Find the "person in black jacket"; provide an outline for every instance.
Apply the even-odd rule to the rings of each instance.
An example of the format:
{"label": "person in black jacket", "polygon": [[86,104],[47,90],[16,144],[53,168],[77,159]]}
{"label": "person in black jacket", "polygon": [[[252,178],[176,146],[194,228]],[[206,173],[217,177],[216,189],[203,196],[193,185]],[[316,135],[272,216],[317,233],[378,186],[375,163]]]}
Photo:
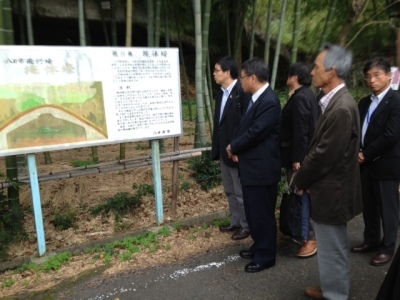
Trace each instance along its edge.
{"label": "person in black jacket", "polygon": [[[313,92],[310,88],[311,82],[311,70],[309,66],[302,62],[297,62],[289,67],[287,83],[291,95],[288,101],[282,110],[281,139],[280,146],[281,160],[282,166],[286,169],[286,173],[289,183],[293,174],[298,171],[304,158],[315,129],[318,116],[318,105]],[[315,240],[310,240],[310,215],[311,211],[310,196],[308,192],[304,192],[300,198],[302,210],[301,215],[302,222],[301,230],[302,246],[296,256],[303,258],[313,256],[317,251],[317,245]]]}
{"label": "person in black jacket", "polygon": [[248,249],[240,251],[239,255],[243,258],[253,260],[244,267],[246,272],[258,272],[276,265],[277,227],[275,214],[278,186],[281,175],[281,167],[279,151],[279,139],[281,123],[281,107],[279,99],[273,91],[269,84],[269,69],[266,63],[260,58],[254,58],[242,63],[240,77],[243,89],[253,95],[230,144],[227,148],[228,155],[238,164],[243,193],[246,216],[254,244]]}
{"label": "person in black jacket", "polygon": [[226,148],[233,138],[234,130],[239,123],[243,108],[247,107],[250,98],[249,94],[244,93],[237,79],[238,75],[238,65],[232,57],[226,56],[219,59],[215,65],[214,72],[214,78],[217,84],[221,85],[221,91],[216,97],[216,102],[214,120],[214,125],[212,143],[212,158],[215,160],[220,160],[220,166],[224,189],[228,201],[231,218],[230,225],[220,227],[221,232],[228,232],[232,233],[232,239],[237,240],[246,239],[249,235],[249,227],[246,219],[243,202],[242,189],[239,178],[237,164],[228,158]]}
{"label": "person in black jacket", "polygon": [[[374,266],[381,266],[390,262],[394,254],[399,222],[399,195],[400,165],[400,95],[390,88],[391,72],[390,64],[386,59],[376,58],[366,64],[363,71],[369,88],[373,94],[360,100],[359,105],[360,120],[362,129],[359,157],[363,206],[363,216],[365,228],[362,243],[351,248],[353,253],[362,253],[372,251],[377,251],[369,263]],[[383,234],[381,238],[381,225]]]}

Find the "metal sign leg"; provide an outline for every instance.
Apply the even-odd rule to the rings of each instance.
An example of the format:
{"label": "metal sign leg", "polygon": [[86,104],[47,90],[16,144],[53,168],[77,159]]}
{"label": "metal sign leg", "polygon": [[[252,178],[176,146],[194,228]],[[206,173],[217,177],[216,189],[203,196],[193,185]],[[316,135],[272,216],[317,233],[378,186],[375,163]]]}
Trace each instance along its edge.
{"label": "metal sign leg", "polygon": [[156,208],[156,212],[157,224],[159,225],[164,222],[163,209],[162,188],[161,169],[160,156],[159,145],[159,141],[157,140],[151,140],[152,156],[153,174],[154,180],[155,196],[156,204],[155,202]]}
{"label": "metal sign leg", "polygon": [[34,209],[36,230],[37,234],[38,248],[39,252],[39,256],[43,256],[46,252],[45,235],[43,222],[41,202],[40,195],[40,190],[39,186],[37,169],[36,165],[35,154],[28,154],[27,157],[30,178],[30,182]]}

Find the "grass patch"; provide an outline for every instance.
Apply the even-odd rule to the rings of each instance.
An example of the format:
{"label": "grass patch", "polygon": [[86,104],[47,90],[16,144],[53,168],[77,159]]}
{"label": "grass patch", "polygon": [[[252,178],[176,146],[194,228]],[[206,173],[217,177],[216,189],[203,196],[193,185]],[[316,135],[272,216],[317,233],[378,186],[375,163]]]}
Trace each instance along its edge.
{"label": "grass patch", "polygon": [[105,198],[105,203],[97,206],[91,209],[91,214],[95,216],[99,215],[101,213],[108,213],[112,211],[120,216],[124,215],[129,211],[134,212],[134,210],[142,204],[141,196],[126,192],[120,192],[110,197]]}
{"label": "grass patch", "polygon": [[66,230],[70,228],[78,229],[77,220],[78,222],[77,213],[77,212],[67,208],[66,210],[62,211],[55,212],[53,215],[53,219],[51,222],[55,227],[56,229],[61,230]]}
{"label": "grass patch", "polygon": [[220,218],[213,221],[213,225],[218,228],[222,226],[228,226],[230,223],[230,219],[227,217],[223,218]]}
{"label": "grass patch", "polygon": [[94,162],[91,160],[84,160],[76,159],[78,160],[73,160],[70,162],[73,167],[81,167],[89,165],[92,165],[99,162]]}

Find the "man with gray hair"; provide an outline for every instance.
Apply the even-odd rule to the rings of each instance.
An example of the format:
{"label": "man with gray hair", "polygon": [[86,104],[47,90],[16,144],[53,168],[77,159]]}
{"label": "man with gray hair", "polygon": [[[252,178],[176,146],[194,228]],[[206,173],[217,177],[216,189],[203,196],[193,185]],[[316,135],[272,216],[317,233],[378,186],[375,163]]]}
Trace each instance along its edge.
{"label": "man with gray hair", "polygon": [[317,88],[321,88],[325,94],[319,102],[322,113],[305,158],[294,180],[294,184],[301,190],[309,190],[311,198],[311,218],[318,245],[318,250],[317,254],[320,280],[320,287],[306,288],[305,294],[314,299],[333,299],[337,300],[350,298],[350,273],[348,259],[347,222],[360,213],[362,209],[361,200],[360,177],[358,159],[360,127],[359,115],[357,105],[347,89],[344,82],[349,72],[352,61],[352,53],[337,45],[326,44],[316,59],[314,67],[311,73],[313,77],[313,85]]}

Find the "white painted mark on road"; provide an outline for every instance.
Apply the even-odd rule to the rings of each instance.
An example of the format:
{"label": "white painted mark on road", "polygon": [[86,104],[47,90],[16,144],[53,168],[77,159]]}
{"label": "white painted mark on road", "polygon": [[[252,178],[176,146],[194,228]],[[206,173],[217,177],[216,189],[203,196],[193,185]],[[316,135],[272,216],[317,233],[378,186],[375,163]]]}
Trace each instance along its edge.
{"label": "white painted mark on road", "polygon": [[[185,268],[174,272],[168,275],[164,274],[158,277],[151,282],[143,283],[139,283],[139,285],[145,288],[146,290],[149,284],[154,283],[161,282],[165,280],[177,280],[178,278],[186,276],[190,274],[202,271],[208,270],[214,267],[219,268],[227,264],[236,261],[241,257],[238,254],[229,256],[221,262],[211,262],[207,264],[197,266],[193,268]],[[88,300],[101,300],[108,299],[115,296],[130,292],[136,292],[138,287],[134,288],[130,287],[131,288],[119,287],[120,288],[115,288],[111,291],[105,294],[99,295],[94,296],[96,297],[90,298],[85,298]],[[133,282],[130,284],[135,285],[135,283]],[[83,298],[79,298],[79,300],[83,300]]]}

